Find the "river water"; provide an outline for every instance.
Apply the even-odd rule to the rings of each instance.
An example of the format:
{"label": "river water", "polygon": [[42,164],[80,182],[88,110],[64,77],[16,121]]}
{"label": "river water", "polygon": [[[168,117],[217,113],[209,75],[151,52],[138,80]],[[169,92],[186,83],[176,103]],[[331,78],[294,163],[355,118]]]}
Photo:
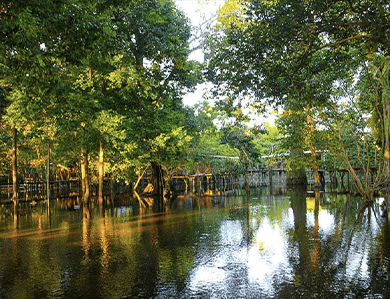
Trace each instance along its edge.
{"label": "river water", "polygon": [[7,206],[1,206],[0,247],[0,298],[365,298],[390,298],[390,226],[381,214],[380,202],[375,202],[372,207],[364,209],[361,199],[343,195],[318,194],[296,191],[262,189],[252,194],[248,203],[246,196],[214,197],[184,197],[158,210],[143,208],[132,202],[114,203],[101,210],[95,205],[64,207],[64,203],[57,199],[50,202],[50,215],[45,202],[20,209],[16,218]]}

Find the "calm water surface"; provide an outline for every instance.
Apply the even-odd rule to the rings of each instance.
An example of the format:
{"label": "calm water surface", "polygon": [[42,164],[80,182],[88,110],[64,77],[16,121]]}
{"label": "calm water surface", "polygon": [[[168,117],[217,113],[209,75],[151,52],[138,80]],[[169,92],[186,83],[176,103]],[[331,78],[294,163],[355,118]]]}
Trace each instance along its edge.
{"label": "calm water surface", "polygon": [[74,210],[64,208],[60,201],[51,201],[49,218],[45,203],[19,209],[19,217],[14,217],[7,207],[2,207],[0,231],[0,298],[362,298],[390,298],[390,226],[382,216],[378,202],[371,208],[363,209],[361,200],[343,195],[322,194],[316,198],[314,193],[291,191],[270,194],[268,190],[262,190],[252,195],[249,204],[244,196],[199,198],[191,197],[178,200],[158,211],[151,209],[141,209],[135,204],[112,205],[103,210],[91,205]]}

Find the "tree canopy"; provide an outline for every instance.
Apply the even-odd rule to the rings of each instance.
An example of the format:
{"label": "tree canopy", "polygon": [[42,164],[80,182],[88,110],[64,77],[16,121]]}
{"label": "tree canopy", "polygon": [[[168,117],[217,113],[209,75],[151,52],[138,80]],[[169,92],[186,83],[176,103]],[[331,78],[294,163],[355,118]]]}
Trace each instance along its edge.
{"label": "tree canopy", "polygon": [[[305,163],[295,163],[297,168],[312,165],[314,170],[319,166],[318,151],[330,150],[353,175],[361,193],[367,195],[368,181],[365,187],[358,180],[355,169],[362,168],[367,172],[374,167],[381,169],[374,184],[384,187],[390,183],[390,14],[388,1],[359,1],[227,0],[218,12],[217,24],[212,32],[205,34],[207,39],[205,71],[201,74],[200,65],[189,60],[191,31],[189,21],[172,0],[68,1],[37,0],[31,1],[6,0],[0,5],[1,44],[0,62],[1,134],[3,156],[14,158],[11,166],[1,158],[2,173],[17,169],[16,158],[17,154],[24,168],[40,167],[51,150],[54,163],[58,166],[79,168],[86,189],[91,178],[101,184],[105,169],[116,180],[137,181],[149,170],[171,172],[180,165],[194,166],[207,155],[212,163],[213,156],[240,156],[257,160],[259,155],[259,133],[265,132],[261,126],[248,130],[246,108],[263,112],[267,105],[283,109],[278,121],[278,132],[285,137],[276,142],[285,151],[297,152],[310,151],[311,155]],[[181,99],[185,93],[192,90],[202,76],[215,85],[210,97],[217,102],[215,107],[206,102],[193,108],[184,108]],[[225,126],[214,121],[223,118]]]}
{"label": "tree canopy", "polygon": [[[181,99],[185,93],[193,88],[198,79],[197,64],[188,60],[189,50],[190,27],[187,19],[170,0],[130,1],[61,1],[37,0],[33,1],[6,1],[1,4],[1,41],[0,74],[2,129],[6,131],[12,128],[21,132],[24,139],[31,140],[32,144],[52,143],[56,165],[78,166],[80,158],[88,173],[88,161],[96,163],[104,148],[105,154],[104,164],[117,179],[137,178],[137,166],[154,162],[171,168],[181,162],[178,153],[189,145],[190,138],[184,129],[184,114]],[[40,149],[37,153],[45,156],[44,150]]]}
{"label": "tree canopy", "polygon": [[[224,12],[230,8],[235,14],[235,19],[221,19],[221,24],[209,46],[208,78],[215,83],[215,96],[231,99],[225,104],[238,106],[244,99],[254,102],[282,107],[287,111],[282,115],[295,115],[289,137],[294,132],[300,136],[305,135],[303,128],[312,128],[311,138],[306,145],[314,150],[325,143],[319,140],[316,131],[328,129],[328,138],[334,138],[336,130],[340,134],[340,127],[325,125],[340,123],[335,117],[341,117],[342,99],[340,95],[341,86],[348,86],[349,91],[359,89],[357,83],[365,72],[372,82],[377,82],[377,95],[381,94],[380,98],[373,96],[371,103],[367,106],[368,92],[360,91],[365,97],[366,112],[377,115],[378,123],[371,122],[373,129],[382,132],[382,151],[385,170],[382,182],[386,181],[389,171],[387,158],[389,134],[387,112],[389,108],[389,98],[385,91],[388,89],[390,37],[389,16],[389,3],[385,1],[298,1],[286,0],[270,1],[255,0],[235,2],[242,7],[232,7],[230,2],[225,5]],[[299,121],[298,115],[305,111],[306,115]],[[287,122],[278,123],[286,128]],[[350,164],[349,169],[353,172],[354,165]],[[306,124],[299,129],[298,123]],[[375,94],[371,87],[370,95]],[[337,151],[337,146],[332,149]]]}

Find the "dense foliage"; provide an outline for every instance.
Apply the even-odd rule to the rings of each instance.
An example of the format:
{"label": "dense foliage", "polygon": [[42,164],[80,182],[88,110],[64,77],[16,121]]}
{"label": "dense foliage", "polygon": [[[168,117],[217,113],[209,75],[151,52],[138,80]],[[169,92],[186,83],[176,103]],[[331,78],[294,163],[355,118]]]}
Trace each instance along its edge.
{"label": "dense foliage", "polygon": [[[53,153],[52,161],[60,168],[76,167],[83,178],[83,188],[88,188],[90,178],[87,174],[97,175],[98,171],[90,171],[99,168],[99,177],[104,176],[103,169],[116,179],[135,180],[152,162],[166,169],[175,167],[186,159],[186,150],[191,139],[184,128],[185,115],[181,102],[181,97],[197,83],[198,75],[196,63],[188,61],[190,29],[188,21],[170,0],[130,1],[61,1],[38,0],[34,1],[6,1],[1,4],[1,50],[0,63],[1,113],[2,117],[1,136],[5,146],[2,146],[2,174],[6,173],[11,168],[5,160],[13,154],[18,154],[20,171],[35,168],[35,173],[41,174],[48,145]],[[19,151],[11,150],[11,143],[18,137]]]}
{"label": "dense foliage", "polygon": [[[209,52],[208,77],[216,84],[215,95],[230,100],[224,102],[229,110],[247,100],[259,103],[261,108],[265,104],[282,107],[284,111],[279,122],[280,129],[287,138],[285,144],[287,149],[294,151],[294,147],[312,151],[310,164],[316,165],[318,150],[328,150],[337,156],[342,165],[350,171],[360,193],[368,199],[377,185],[388,185],[389,169],[389,123],[388,112],[390,108],[388,95],[390,35],[389,19],[390,15],[388,1],[295,1],[289,0],[267,1],[260,0],[246,1],[238,1],[228,0],[220,19],[222,25],[210,41]],[[362,181],[356,173],[356,169],[363,169],[367,178],[371,168],[380,169],[373,188],[367,179]],[[379,146],[375,161],[367,159],[375,154],[373,145]],[[354,109],[359,113],[353,113],[354,121],[350,114]],[[354,142],[348,141],[347,133]],[[373,117],[368,120],[367,114]],[[376,132],[372,139],[372,132]]]}
{"label": "dense foliage", "polygon": [[[90,181],[98,182],[101,190],[104,176],[137,184],[147,172],[156,177],[163,173],[166,179],[179,168],[197,171],[211,167],[217,172],[225,170],[243,174],[250,166],[260,162],[259,157],[267,147],[273,152],[292,153],[286,162],[290,170],[297,170],[312,167],[319,185],[318,167],[324,166],[319,153],[330,152],[333,158],[327,160],[351,173],[357,189],[365,198],[371,198],[376,187],[388,187],[390,179],[390,26],[390,6],[387,1],[357,1],[228,0],[219,11],[217,24],[212,31],[204,33],[206,44],[206,70],[201,77],[199,64],[189,60],[191,29],[188,19],[175,6],[173,0],[67,1],[36,0],[32,1],[5,0],[0,7],[1,42],[0,65],[0,133],[1,142],[0,175],[12,174],[15,186],[18,175],[43,175],[49,156],[57,169],[76,169],[82,180],[84,198],[88,198]],[[265,138],[263,126],[250,128],[248,113],[262,112],[269,106],[283,110],[277,121],[280,138]],[[183,107],[181,99],[186,92],[192,90],[202,76],[216,86],[209,96],[216,105],[205,102],[191,108]],[[238,157],[238,163],[233,163],[231,157]],[[372,179],[373,169],[377,175]]]}

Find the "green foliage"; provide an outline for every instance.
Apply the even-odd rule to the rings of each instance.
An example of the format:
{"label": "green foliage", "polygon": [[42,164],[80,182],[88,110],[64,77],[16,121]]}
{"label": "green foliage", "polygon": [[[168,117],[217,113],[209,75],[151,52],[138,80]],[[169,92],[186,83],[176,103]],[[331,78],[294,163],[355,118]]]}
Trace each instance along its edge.
{"label": "green foliage", "polygon": [[[260,157],[267,157],[266,162],[272,165],[277,163],[277,155],[284,152],[280,145],[280,141],[282,137],[277,127],[269,125],[270,124],[265,124],[265,128],[264,128],[266,132],[264,132],[256,136],[256,137],[252,142],[255,149],[257,153],[259,153]],[[260,160],[261,164],[265,162],[264,160]]]}
{"label": "green foliage", "polygon": [[[22,133],[19,142],[24,142],[40,157],[44,157],[46,143],[50,142],[53,152],[52,160],[58,165],[73,166],[78,164],[81,149],[87,152],[92,163],[97,162],[99,142],[104,142],[105,169],[117,179],[135,179],[149,163],[157,163],[168,169],[176,167],[187,158],[187,149],[191,139],[184,128],[184,112],[182,108],[181,97],[197,83],[199,77],[198,64],[187,62],[190,31],[188,21],[171,0],[125,1],[61,1],[38,0],[23,2],[7,1],[0,6],[2,32],[0,62],[0,84],[2,104],[1,109],[2,123],[15,127]],[[5,126],[2,125],[2,135],[7,136]],[[30,156],[33,161],[44,161]]]}
{"label": "green foliage", "polygon": [[[389,64],[385,62],[379,63],[379,56],[386,62],[389,56],[390,44],[387,32],[389,16],[388,1],[321,1],[317,0],[303,1],[281,0],[277,1],[242,1],[241,5],[245,8],[245,14],[235,14],[237,20],[228,22],[231,26],[220,26],[221,32],[216,32],[209,42],[207,77],[215,83],[214,95],[227,100],[227,105],[232,112],[241,108],[241,100],[249,98],[261,107],[265,104],[281,106],[286,110],[284,116],[279,122],[279,127],[286,138],[283,146],[292,150],[298,146],[302,150],[328,149],[336,154],[343,154],[342,162],[352,171],[355,164],[373,165],[372,156],[375,140],[382,143],[382,152],[390,152],[388,148],[390,132],[388,117],[388,96],[383,96],[388,85]],[[347,110],[338,109],[346,94],[342,89],[343,84],[349,87],[347,96],[356,99],[351,107],[360,106],[360,112],[351,116]],[[363,111],[370,114],[369,122],[372,128],[363,130],[353,125],[347,130],[348,121],[357,116],[359,122],[367,122],[367,117],[363,116]],[[359,74],[362,74],[358,90],[355,85]],[[370,132],[374,133],[373,141],[369,136]],[[354,150],[350,147],[351,143],[355,146]],[[346,138],[346,132],[352,139]]]}
{"label": "green foliage", "polygon": [[[369,44],[376,50],[385,49],[388,39],[385,34],[379,42],[377,32],[387,24],[388,14],[385,1],[359,1],[349,5],[345,2],[326,2],[315,0],[302,2],[284,0],[271,2],[267,1],[243,1],[246,13],[241,19],[246,26],[236,26],[210,41],[209,79],[216,84],[215,94],[234,100],[250,95],[253,100],[258,102],[278,105],[298,101],[297,107],[313,107],[329,99],[334,81],[352,76],[356,69],[364,64],[366,50]],[[365,20],[369,15],[370,22],[358,22],[358,20]]]}
{"label": "green foliage", "polygon": [[232,157],[239,157],[239,151],[226,144],[222,144],[219,131],[217,125],[215,124],[217,119],[221,116],[221,112],[216,107],[212,107],[207,101],[201,103],[196,105],[192,108],[187,108],[186,115],[186,127],[189,133],[193,138],[191,142],[188,159],[186,166],[187,171],[197,171],[199,167],[203,168],[208,168],[218,173],[228,171],[237,162]]}

